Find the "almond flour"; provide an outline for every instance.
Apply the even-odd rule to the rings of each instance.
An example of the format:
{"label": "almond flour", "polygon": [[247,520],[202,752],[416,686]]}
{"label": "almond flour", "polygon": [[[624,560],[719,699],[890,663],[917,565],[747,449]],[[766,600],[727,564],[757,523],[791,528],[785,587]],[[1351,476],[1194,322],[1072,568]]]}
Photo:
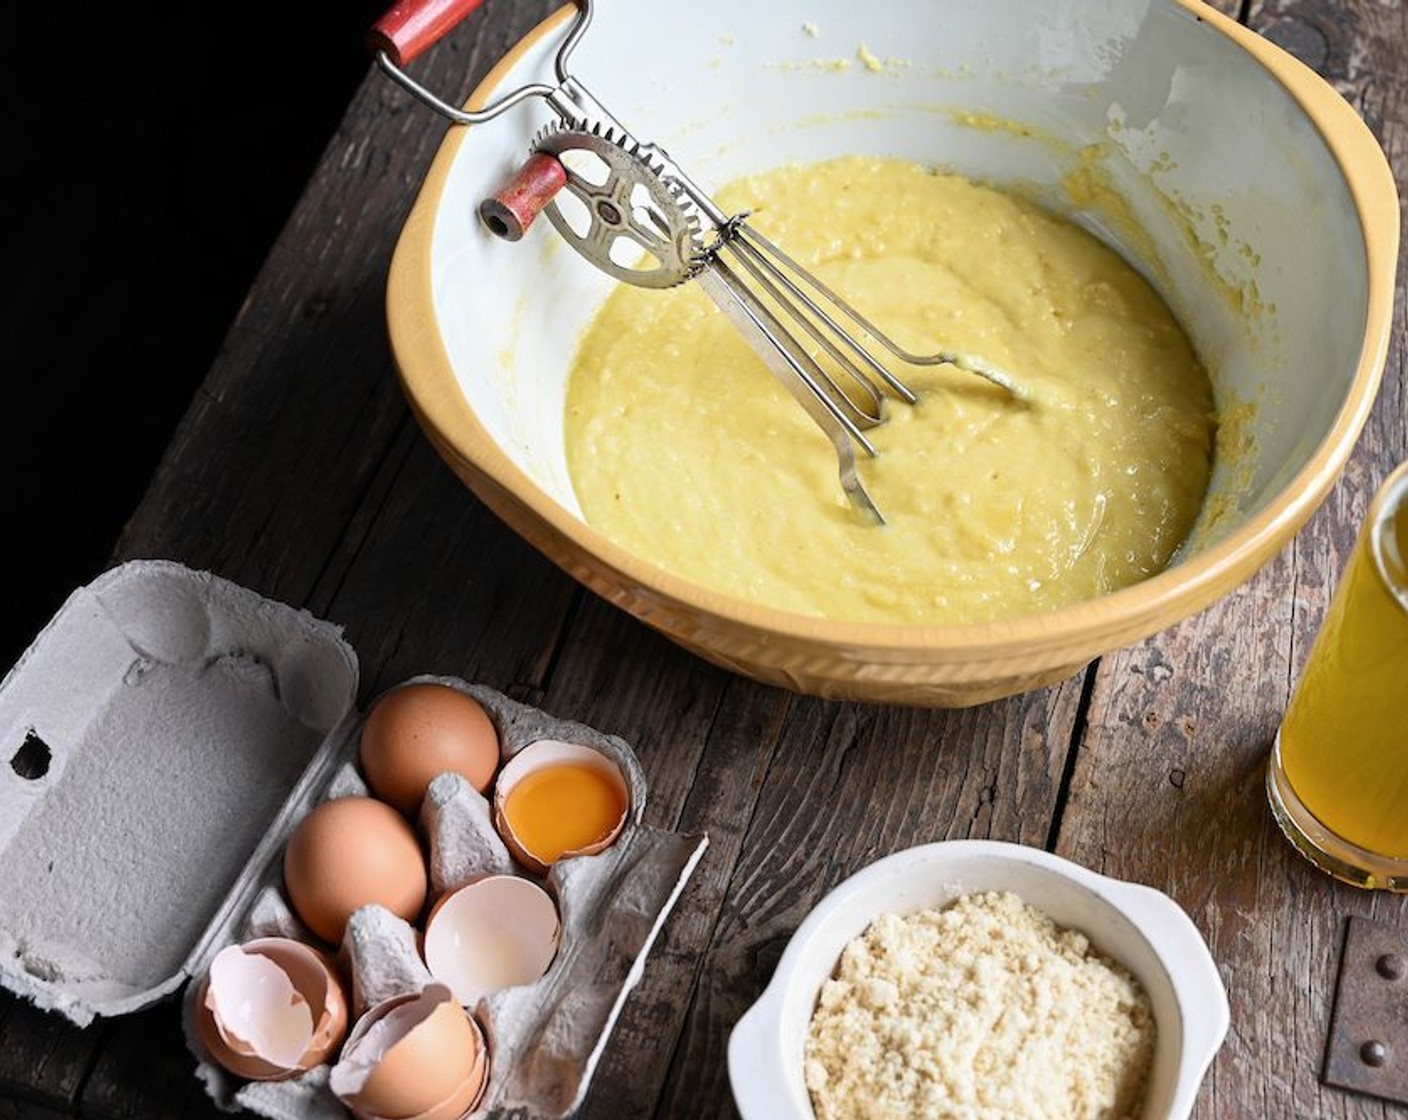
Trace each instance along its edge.
{"label": "almond flour", "polygon": [[805,1054],[805,1079],[818,1120],[1134,1120],[1141,1116],[1156,1028],[1146,993],[1125,969],[1097,952],[1081,932],[1063,928],[1010,892],[980,892],[963,896],[950,905],[905,916],[882,915],[845,948],[833,977],[824,984],[810,1024]]}

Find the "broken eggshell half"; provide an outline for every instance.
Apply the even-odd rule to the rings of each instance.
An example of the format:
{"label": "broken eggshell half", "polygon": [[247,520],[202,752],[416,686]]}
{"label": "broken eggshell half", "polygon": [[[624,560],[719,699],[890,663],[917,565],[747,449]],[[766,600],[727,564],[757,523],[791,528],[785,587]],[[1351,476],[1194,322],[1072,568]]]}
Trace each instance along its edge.
{"label": "broken eggshell half", "polygon": [[487,1041],[478,1023],[444,984],[432,983],[416,992],[393,997],[368,1010],[357,1022],[329,1076],[329,1088],[361,1120],[457,1120],[474,1109],[488,1083],[489,1061]]}
{"label": "broken eggshell half", "polygon": [[527,744],[502,767],[494,786],[494,825],[514,858],[534,874],[543,875],[559,860],[597,854],[615,842],[625,824],[631,808],[630,786],[620,765],[604,753],[586,745],[546,739]]}
{"label": "broken eggshell half", "polygon": [[475,1008],[479,1001],[505,989],[533,983],[546,973],[556,956],[561,936],[561,922],[556,904],[549,892],[530,879],[515,875],[488,875],[460,886],[437,901],[426,921],[422,949],[427,969],[437,981],[448,986],[462,1006]]}
{"label": "broken eggshell half", "polygon": [[324,1063],[342,1041],[348,1026],[347,1000],[333,962],[323,952],[291,938],[267,937],[225,947],[212,960],[195,1001],[195,1025],[199,1038],[214,1061],[238,1077],[264,1081],[285,1079]]}

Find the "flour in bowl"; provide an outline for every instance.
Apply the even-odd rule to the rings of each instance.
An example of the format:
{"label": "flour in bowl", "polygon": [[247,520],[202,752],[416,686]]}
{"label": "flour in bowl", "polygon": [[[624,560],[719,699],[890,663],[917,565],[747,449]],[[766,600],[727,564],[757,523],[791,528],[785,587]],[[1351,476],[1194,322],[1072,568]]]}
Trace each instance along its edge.
{"label": "flour in bowl", "polygon": [[805,1079],[818,1120],[1136,1120],[1141,1116],[1156,1029],[1146,992],[1125,969],[1097,952],[1081,932],[1064,928],[1008,891],[967,894],[948,906],[904,916],[883,914],[845,948],[834,975],[823,987],[810,1024],[805,1054]]}

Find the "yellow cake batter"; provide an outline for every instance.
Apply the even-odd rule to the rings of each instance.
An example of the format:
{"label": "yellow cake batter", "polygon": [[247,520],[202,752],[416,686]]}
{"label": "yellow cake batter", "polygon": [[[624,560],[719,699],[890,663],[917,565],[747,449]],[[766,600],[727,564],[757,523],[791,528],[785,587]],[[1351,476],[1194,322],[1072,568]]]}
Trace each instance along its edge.
{"label": "yellow cake batter", "polygon": [[859,456],[862,479],[888,523],[875,527],[852,508],[840,487],[833,446],[695,284],[662,292],[623,285],[611,295],[582,340],[567,390],[566,439],[569,471],[586,520],[629,551],[701,584],[780,609],[846,620],[944,624],[1008,617],[1058,607],[1134,583],[1160,570],[1194,524],[1207,487],[1215,422],[1209,379],[1182,330],[1156,292],[1121,258],[1085,231],[1009,194],[903,161],[848,157],[819,165],[785,168],[734,184],[716,197],[725,211],[752,210],[751,222],[911,351],[961,350],[1009,371],[1025,390],[1021,399],[952,367],[894,367],[920,398],[917,406],[887,400],[885,423],[869,432],[880,457]]}

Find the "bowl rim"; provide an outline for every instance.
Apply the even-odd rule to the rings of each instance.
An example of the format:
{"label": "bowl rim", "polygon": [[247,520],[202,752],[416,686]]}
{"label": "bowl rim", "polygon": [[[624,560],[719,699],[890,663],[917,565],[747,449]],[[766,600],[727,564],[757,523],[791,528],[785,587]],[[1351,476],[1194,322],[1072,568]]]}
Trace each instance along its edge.
{"label": "bowl rim", "polygon": [[[1219,31],[1286,88],[1325,143],[1345,179],[1363,236],[1367,299],[1362,347],[1346,396],[1326,436],[1305,464],[1258,513],[1208,548],[1135,584],[1046,612],[961,624],[916,624],[845,621],[785,611],[702,586],[632,554],[559,504],[504,453],[468,406],[437,330],[430,264],[435,221],[450,170],[470,126],[452,128],[441,143],[396,243],[389,269],[385,305],[394,365],[410,407],[437,451],[480,499],[561,567],[611,600],[646,593],[652,602],[650,623],[668,629],[664,616],[717,618],[764,641],[818,642],[857,650],[884,649],[934,660],[954,659],[976,664],[1010,661],[1013,655],[1079,657],[1118,642],[1137,640],[1202,609],[1227,590],[1249,579],[1289,541],[1319,508],[1342,472],[1376,399],[1390,343],[1399,236],[1398,192],[1386,155],[1365,122],[1325,79],[1286,51],[1200,0],[1161,0]],[[520,39],[483,79],[465,104],[470,109],[483,107],[523,56],[576,11],[569,0]]]}
{"label": "bowl rim", "polygon": [[1225,986],[1207,943],[1185,910],[1171,896],[1150,886],[1109,876],[1042,848],[1013,841],[965,838],[924,843],[880,857],[836,884],[809,911],[790,938],[767,985],[731,1029],[727,1049],[728,1072],[735,1101],[746,1120],[816,1120],[809,1102],[801,1110],[786,1081],[775,1075],[790,1059],[782,1049],[782,1024],[790,1002],[796,1001],[795,974],[807,964],[808,943],[872,884],[894,879],[912,880],[915,874],[931,877],[958,863],[980,859],[1033,867],[1123,916],[1159,962],[1178,1011],[1178,1055],[1169,1110],[1162,1120],[1181,1120],[1190,1113],[1207,1071],[1230,1028],[1230,1006]]}

